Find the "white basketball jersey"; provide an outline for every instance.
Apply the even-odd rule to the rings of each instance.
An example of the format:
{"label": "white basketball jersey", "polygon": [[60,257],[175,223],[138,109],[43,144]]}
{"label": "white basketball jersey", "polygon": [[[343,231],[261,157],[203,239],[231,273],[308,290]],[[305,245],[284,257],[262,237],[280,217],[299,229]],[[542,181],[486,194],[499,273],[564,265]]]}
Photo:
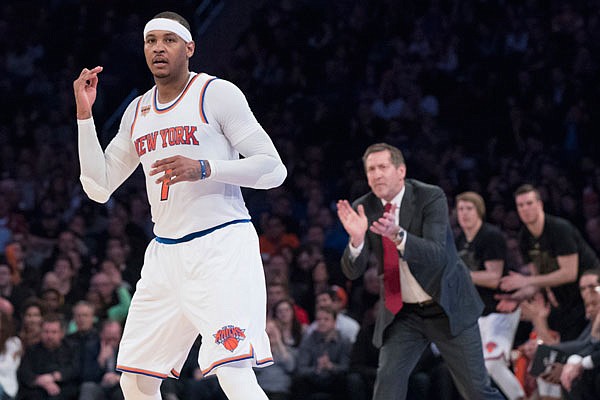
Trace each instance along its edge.
{"label": "white basketball jersey", "polygon": [[215,78],[208,74],[193,74],[182,94],[169,106],[162,108],[158,104],[156,87],[152,88],[138,99],[131,130],[131,138],[145,173],[147,190],[156,236],[175,239],[237,219],[250,219],[249,214],[243,200],[240,187],[209,180],[182,182],[170,186],[154,183],[159,176],[149,176],[150,166],[157,160],[177,155],[188,157],[197,160],[235,160],[240,157],[216,122],[208,114],[204,102],[205,91]]}

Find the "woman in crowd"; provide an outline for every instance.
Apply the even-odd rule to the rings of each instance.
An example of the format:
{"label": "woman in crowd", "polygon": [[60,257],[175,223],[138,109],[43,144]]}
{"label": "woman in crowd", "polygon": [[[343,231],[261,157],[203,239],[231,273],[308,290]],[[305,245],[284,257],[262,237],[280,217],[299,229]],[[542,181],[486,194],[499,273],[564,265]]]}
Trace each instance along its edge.
{"label": "woman in crowd", "polygon": [[281,331],[282,340],[287,345],[293,347],[298,347],[302,339],[306,326],[301,325],[296,317],[293,302],[289,299],[284,299],[274,304],[272,314],[275,322]]}
{"label": "woman in crowd", "polygon": [[20,364],[21,356],[23,352],[23,348],[21,340],[14,334],[14,327],[12,317],[4,312],[0,312],[0,400],[13,400],[18,392],[18,385],[16,371]]}

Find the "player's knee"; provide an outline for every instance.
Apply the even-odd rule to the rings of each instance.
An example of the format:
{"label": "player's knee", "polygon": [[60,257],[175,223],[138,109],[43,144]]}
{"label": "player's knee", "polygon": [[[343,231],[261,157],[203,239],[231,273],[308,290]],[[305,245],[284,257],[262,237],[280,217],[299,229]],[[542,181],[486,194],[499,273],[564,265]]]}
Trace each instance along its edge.
{"label": "player's knee", "polygon": [[122,373],[121,377],[120,378],[120,385],[124,395],[126,395],[130,393],[135,393],[136,384],[135,381],[135,377],[128,373]]}
{"label": "player's knee", "polygon": [[160,379],[136,374],[126,373],[122,373],[120,380],[120,386],[126,398],[154,399],[159,392],[162,381]]}
{"label": "player's knee", "polygon": [[247,367],[221,367],[216,370],[217,377],[221,387],[229,399],[260,400],[268,400],[258,383],[256,377],[252,368]]}

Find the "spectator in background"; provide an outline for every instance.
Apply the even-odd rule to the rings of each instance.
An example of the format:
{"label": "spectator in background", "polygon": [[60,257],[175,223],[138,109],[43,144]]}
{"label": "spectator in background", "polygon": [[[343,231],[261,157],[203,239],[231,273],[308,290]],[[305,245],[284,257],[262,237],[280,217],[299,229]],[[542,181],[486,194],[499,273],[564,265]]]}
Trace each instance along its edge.
{"label": "spectator in background", "polygon": [[30,262],[26,257],[33,255],[32,254],[40,256],[35,251],[27,252],[22,242],[27,241],[23,237],[21,241],[13,241],[6,246],[5,252],[6,260],[11,268],[12,280],[14,284],[21,284],[28,287],[33,290],[39,286],[41,278],[40,270],[39,266]]}
{"label": "spectator in background", "polygon": [[[123,400],[123,395],[119,383],[121,374],[116,369],[117,350],[122,334],[122,327],[120,323],[116,321],[106,320],[101,323],[99,335],[95,334],[94,336],[98,336],[98,340],[84,340],[85,346],[82,350],[87,353],[87,357],[82,355],[81,359],[87,366],[81,370],[82,372],[79,400]],[[89,325],[89,314],[86,310],[85,325]]]}
{"label": "spectator in background", "polygon": [[[21,310],[26,300],[33,295],[33,291],[29,287],[13,283],[11,273],[11,269],[5,259],[0,256],[0,296],[10,302],[15,310]],[[20,315],[17,315],[16,319],[20,321]]]}
{"label": "spectator in background", "polygon": [[71,259],[68,255],[59,255],[54,260],[51,271],[47,272],[46,275],[50,272],[54,273],[56,277],[56,281],[51,287],[59,291],[63,298],[65,305],[69,308],[73,306],[77,301],[83,297],[86,288],[79,284],[76,270]]}
{"label": "spectator in background", "polygon": [[347,378],[347,390],[349,400],[371,400],[377,373],[379,353],[379,349],[373,345],[372,340],[375,324],[375,307],[379,305],[376,302],[371,309],[365,311],[365,318],[362,323],[356,339],[352,346],[349,365],[349,372]]}
{"label": "spectator in background", "polygon": [[98,272],[104,273],[108,276],[115,287],[122,287],[126,289],[130,292],[133,292],[133,286],[127,281],[123,279],[123,275],[120,268],[110,259],[104,259],[99,265]]}
{"label": "spectator in background", "polygon": [[132,262],[129,259],[130,248],[125,240],[118,237],[107,238],[105,252],[105,261],[109,261],[115,264],[124,280],[128,283],[130,287],[134,287],[140,277],[141,268],[141,264]]}
{"label": "spectator in background", "polygon": [[[94,308],[90,303],[83,301],[78,301],[73,308],[73,317],[76,327],[76,331],[66,336],[64,341],[74,350],[74,357],[77,358],[77,368],[81,385],[87,382],[99,382],[103,373],[97,361],[100,345],[100,337],[95,327],[95,321]],[[91,398],[86,395],[83,399]],[[79,388],[83,389],[83,385]]]}
{"label": "spectator in background", "polygon": [[312,278],[312,271],[317,263],[323,259],[323,255],[318,247],[311,245],[303,245],[296,250],[289,277],[290,293],[297,303],[305,309],[313,313],[314,311],[314,293],[311,286]]}
{"label": "spectator in background", "polygon": [[70,318],[71,314],[71,307],[64,302],[64,298],[60,292],[53,287],[49,287],[44,289],[40,292],[40,301],[44,309],[44,314],[61,314],[66,318]]}
{"label": "spectator in background", "polygon": [[468,191],[456,196],[457,217],[461,232],[456,239],[456,244],[460,257],[470,270],[471,279],[476,286],[484,305],[483,313],[478,322],[481,335],[485,365],[490,376],[506,396],[511,400],[522,399],[525,395],[518,380],[509,368],[510,356],[520,316],[520,310],[513,307],[512,312],[501,313],[497,312],[498,301],[493,297],[498,290],[501,277],[506,274],[505,262],[506,258],[506,243],[501,231],[496,227],[484,221],[485,211],[485,204],[483,199],[478,193]]}
{"label": "spectator in background", "polygon": [[267,316],[270,318],[275,318],[274,312],[275,310],[274,306],[282,300],[288,300],[293,304],[294,314],[297,321],[303,326],[310,324],[309,316],[306,310],[296,304],[290,296],[289,290],[287,284],[281,281],[276,280],[268,282],[267,287]]}
{"label": "spectator in background", "polygon": [[505,291],[514,291],[510,297],[517,300],[529,298],[540,289],[546,292],[552,307],[548,321],[550,328],[558,332],[562,340],[573,340],[585,327],[585,313],[581,297],[578,295],[577,278],[585,269],[600,267],[600,261],[575,227],[566,220],[545,213],[540,193],[534,186],[527,184],[519,187],[515,192],[515,200],[519,216],[524,225],[519,235],[519,244],[524,261],[528,264],[531,276],[513,272],[501,279],[500,288]]}
{"label": "spectator in background", "polygon": [[[123,396],[119,382],[121,374],[116,370],[116,366],[118,349],[122,334],[122,325],[117,321],[107,320],[102,323],[100,331],[100,350],[98,355],[97,362],[104,371],[100,384],[106,400],[123,400]],[[82,397],[80,400],[84,400]]]}
{"label": "spectator in background", "polygon": [[306,294],[306,299],[303,299],[303,305],[308,310],[311,321],[314,321],[316,309],[316,299],[319,294],[330,289],[333,282],[330,281],[329,269],[325,260],[318,260],[312,269],[311,274],[311,279],[309,283],[309,290]]}
{"label": "spectator in background", "polygon": [[267,218],[262,235],[259,235],[259,241],[260,249],[263,260],[268,261],[269,257],[279,253],[283,247],[289,247],[296,250],[300,245],[300,241],[296,234],[287,232],[287,229],[279,216],[272,215]]}
{"label": "spectator in background", "polygon": [[317,328],[311,333],[307,333],[298,350],[298,356],[296,378],[295,384],[297,399],[343,400],[346,394],[339,388],[344,388],[344,377],[349,365],[351,346],[350,342],[342,336],[336,328],[336,311],[331,308],[318,308],[316,314]]}
{"label": "spectator in background", "polygon": [[[537,294],[533,299],[521,303],[522,319],[532,322],[536,340],[530,342],[528,351],[535,352],[539,343],[543,343],[564,352],[568,356],[575,354],[586,356],[591,354],[596,346],[595,344],[600,338],[600,331],[594,329],[595,324],[600,329],[600,293],[595,290],[600,286],[600,269],[588,269],[583,271],[579,281],[580,295],[584,304],[586,316],[588,323],[575,339],[566,341],[561,340],[557,333],[549,328],[548,320],[551,307],[541,294]],[[560,380],[562,372],[566,366],[558,362],[554,362],[546,371],[536,378],[538,394],[556,397],[561,398]]]}
{"label": "spectator in background", "polygon": [[[336,313],[336,330],[348,341],[352,344],[355,342],[357,335],[360,329],[360,325],[357,321],[345,314],[341,308],[342,303],[339,301],[338,292],[332,288],[328,288],[316,294],[315,305],[316,309],[325,308],[332,308]],[[306,334],[310,334],[318,328],[318,321],[315,321],[308,326]]]}
{"label": "spectator in background", "polygon": [[271,321],[277,324],[281,334],[281,339],[284,344],[293,348],[297,348],[300,344],[307,326],[306,324],[301,324],[296,316],[295,308],[293,303],[288,297],[275,303],[272,308],[272,314]]}
{"label": "spectator in background", "polygon": [[586,235],[588,239],[590,244],[596,253],[596,254],[600,254],[600,216],[596,216],[591,218],[586,221],[585,227]]}
{"label": "spectator in background", "polygon": [[0,193],[0,251],[4,252],[5,247],[13,240],[13,235],[19,233],[24,234],[28,232],[28,225],[27,221],[23,215],[15,211],[6,193]]}
{"label": "spectator in background", "polygon": [[367,317],[367,312],[372,309],[379,299],[380,287],[380,279],[376,265],[368,268],[363,276],[362,285],[353,285],[350,298],[350,303],[348,309],[348,315],[357,321],[362,324],[364,318]]}
{"label": "spectator in background", "polygon": [[127,315],[132,296],[123,282],[117,284],[110,276],[103,272],[98,272],[92,276],[90,283],[90,288],[88,293],[91,292],[96,293],[99,304],[94,304],[96,310],[96,315],[101,319],[110,319],[123,323]]}
{"label": "spectator in background", "polygon": [[287,343],[284,339],[280,324],[272,320],[267,320],[266,327],[266,331],[268,335],[274,360],[274,364],[266,368],[255,370],[259,384],[263,389],[270,400],[287,400],[291,399],[291,390],[293,373],[296,367],[296,356],[297,348]]}
{"label": "spectator in background", "polygon": [[34,298],[28,300],[23,307],[21,317],[21,323],[18,335],[22,342],[25,349],[26,349],[40,342],[41,338],[42,322],[44,311],[44,309],[39,299]]}
{"label": "spectator in background", "polygon": [[270,256],[263,264],[265,274],[265,278],[266,282],[278,281],[283,282],[289,282],[289,266],[287,260],[282,253],[277,253]]}
{"label": "spectator in background", "polygon": [[13,321],[12,317],[4,312],[0,312],[0,400],[11,400],[15,399],[18,391],[17,370],[19,366],[23,352],[23,346],[21,340],[15,335]]}
{"label": "spectator in background", "polygon": [[63,319],[55,314],[45,316],[42,325],[41,341],[27,349],[23,357],[17,374],[19,383],[19,399],[26,400],[73,400],[77,398],[79,373],[77,359],[72,349],[64,342],[65,326]]}

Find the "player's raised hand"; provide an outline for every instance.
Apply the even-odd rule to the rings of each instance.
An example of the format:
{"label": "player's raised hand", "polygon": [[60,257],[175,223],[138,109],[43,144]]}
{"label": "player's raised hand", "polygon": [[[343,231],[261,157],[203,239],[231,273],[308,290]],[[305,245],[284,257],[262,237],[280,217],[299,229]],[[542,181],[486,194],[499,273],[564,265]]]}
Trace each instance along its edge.
{"label": "player's raised hand", "polygon": [[104,69],[100,65],[90,70],[86,68],[83,69],[79,77],[73,83],[76,105],[77,119],[86,119],[92,117],[92,107],[96,98],[98,79],[98,74]]}

